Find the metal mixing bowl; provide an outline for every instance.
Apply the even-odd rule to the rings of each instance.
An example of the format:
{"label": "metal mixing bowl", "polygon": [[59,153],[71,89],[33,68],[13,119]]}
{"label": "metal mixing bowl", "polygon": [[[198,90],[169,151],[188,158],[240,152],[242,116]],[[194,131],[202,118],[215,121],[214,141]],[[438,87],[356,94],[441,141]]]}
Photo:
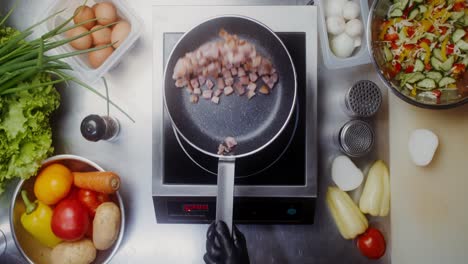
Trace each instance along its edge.
{"label": "metal mixing bowl", "polygon": [[[10,225],[15,243],[22,256],[30,263],[42,264],[43,263],[50,263],[49,257],[51,249],[42,245],[28,233],[25,231],[20,222],[21,214],[25,211],[25,207],[21,197],[21,190],[27,190],[31,200],[36,200],[32,198],[34,182],[36,177],[31,177],[30,179],[20,181],[17,186],[13,195],[10,207]],[[43,167],[53,163],[59,163],[67,166],[70,170],[82,172],[95,171],[104,171],[100,166],[85,158],[73,155],[58,155],[48,159],[43,162]],[[114,195],[111,195],[111,200],[119,206],[121,213],[121,224],[118,238],[110,249],[103,251],[97,251],[97,255],[94,263],[109,263],[111,259],[117,251],[121,243],[124,234],[125,220],[124,204],[120,195],[117,191]]]}
{"label": "metal mixing bowl", "polygon": [[381,25],[386,18],[387,13],[390,7],[393,3],[392,0],[374,0],[369,13],[367,28],[367,39],[369,52],[373,62],[382,81],[390,88],[393,93],[406,102],[419,107],[433,109],[447,109],[462,105],[468,102],[468,97],[461,98],[457,100],[445,101],[447,102],[442,101],[440,104],[426,103],[419,101],[400,92],[397,81],[389,79],[385,74],[387,71],[383,51],[383,42],[378,41]]}

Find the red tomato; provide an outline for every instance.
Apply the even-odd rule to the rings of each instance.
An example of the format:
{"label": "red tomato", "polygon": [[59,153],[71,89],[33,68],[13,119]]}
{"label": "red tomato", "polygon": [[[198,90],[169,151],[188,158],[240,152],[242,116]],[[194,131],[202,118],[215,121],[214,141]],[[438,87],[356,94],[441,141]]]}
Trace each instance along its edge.
{"label": "red tomato", "polygon": [[456,74],[458,74],[465,71],[465,65],[460,63],[458,63],[454,64],[454,66],[455,68],[453,72]]}
{"label": "red tomato", "polygon": [[66,197],[65,196],[64,200],[77,199],[78,199],[78,192],[79,188],[72,186],[71,190],[70,191]]}
{"label": "red tomato", "polygon": [[437,90],[433,90],[432,93],[438,98],[442,97],[441,96],[441,91],[436,89]]}
{"label": "red tomato", "polygon": [[394,65],[395,72],[398,73],[401,71],[402,67],[400,63],[396,62]]}
{"label": "red tomato", "polygon": [[414,49],[416,46],[415,44],[405,44],[403,45],[405,49],[410,50]]}
{"label": "red tomato", "polygon": [[389,41],[394,41],[399,39],[399,37],[397,33],[392,33],[394,34],[387,34],[384,36],[384,40]]}
{"label": "red tomato", "polygon": [[448,29],[448,27],[442,26],[440,27],[439,28],[439,29],[441,33],[441,35],[445,35]]}
{"label": "red tomato", "polygon": [[53,212],[52,218],[51,225],[52,230],[55,235],[60,238],[67,241],[73,241],[81,239],[85,234],[88,229],[90,223],[89,216],[86,208],[76,199],[71,199],[67,200],[61,200],[55,208]]}
{"label": "red tomato", "polygon": [[97,207],[104,202],[110,201],[109,197],[107,194],[99,193],[94,191],[83,189],[79,189],[78,194],[78,199],[86,208],[91,217],[94,218],[96,211]]}
{"label": "red tomato", "polygon": [[414,71],[414,67],[415,66],[411,65],[409,66],[405,69],[405,73],[412,73]]}
{"label": "red tomato", "polygon": [[464,3],[462,2],[458,2],[454,4],[453,9],[453,10],[457,12],[464,11]]}
{"label": "red tomato", "polygon": [[398,45],[393,41],[391,43],[391,47],[393,50],[398,49]]}
{"label": "red tomato", "polygon": [[432,25],[431,25],[428,31],[431,33],[435,30],[434,26]]}
{"label": "red tomato", "polygon": [[429,64],[425,64],[425,70],[430,71],[432,68],[431,64],[427,63]]}
{"label": "red tomato", "polygon": [[371,259],[378,259],[385,254],[386,246],[385,240],[383,236],[380,231],[374,228],[369,228],[357,238],[357,245],[361,253],[365,256]]}
{"label": "red tomato", "polygon": [[408,37],[410,37],[410,38],[415,34],[415,30],[414,27],[408,27],[407,30]]}
{"label": "red tomato", "polygon": [[455,45],[453,44],[448,44],[446,47],[446,54],[448,55],[453,54]]}

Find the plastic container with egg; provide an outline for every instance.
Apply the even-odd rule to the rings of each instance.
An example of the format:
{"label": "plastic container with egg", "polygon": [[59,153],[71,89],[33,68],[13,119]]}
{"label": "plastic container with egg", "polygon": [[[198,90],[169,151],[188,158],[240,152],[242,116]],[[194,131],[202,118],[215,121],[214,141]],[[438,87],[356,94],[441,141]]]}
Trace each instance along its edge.
{"label": "plastic container with egg", "polygon": [[[130,32],[126,38],[99,67],[93,68],[90,63],[87,54],[84,54],[64,59],[73,69],[74,75],[90,83],[94,83],[114,67],[122,60],[123,56],[135,43],[141,34],[142,28],[142,23],[133,10],[130,8],[125,0],[88,0],[86,3],[87,6],[91,7],[98,3],[109,2],[115,6],[119,20],[127,21],[131,27]],[[56,13],[64,9],[64,11],[50,19],[39,27],[36,33],[41,35],[50,31],[73,15],[76,9],[85,2],[82,0],[70,0],[66,1],[60,0],[56,0],[35,20],[39,21]],[[66,44],[51,51],[56,54],[66,53],[76,51],[71,45]],[[65,34],[58,38],[66,38]],[[69,25],[74,25],[73,20]]]}
{"label": "plastic container with egg", "polygon": [[346,58],[342,58],[335,55],[331,49],[330,44],[330,37],[327,31],[326,20],[325,6],[328,1],[335,1],[333,0],[320,0],[317,4],[319,8],[319,34],[322,53],[323,58],[325,66],[330,69],[336,69],[350,67],[365,64],[367,64],[371,62],[367,47],[366,35],[367,33],[367,20],[369,11],[368,4],[367,0],[350,0],[359,4],[360,8],[360,14],[358,19],[360,19],[363,25],[363,31],[361,37],[361,43],[360,47],[357,47],[350,56]]}

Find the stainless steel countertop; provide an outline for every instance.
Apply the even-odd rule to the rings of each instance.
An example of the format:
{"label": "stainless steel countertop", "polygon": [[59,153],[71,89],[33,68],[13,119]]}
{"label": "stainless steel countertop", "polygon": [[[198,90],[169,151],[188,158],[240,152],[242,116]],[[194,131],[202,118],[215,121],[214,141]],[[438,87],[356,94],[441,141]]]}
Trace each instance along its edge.
{"label": "stainless steel countertop", "polygon": [[[151,183],[152,115],[151,110],[152,100],[152,26],[152,5],[201,5],[209,4],[242,5],[286,4],[303,5],[309,1],[231,0],[227,1],[205,0],[156,1],[134,0],[128,2],[145,23],[143,34],[134,49],[129,52],[125,60],[110,72],[106,77],[110,86],[110,96],[136,119],[136,123],[132,123],[117,111],[111,110],[121,123],[122,128],[120,139],[114,143],[101,142],[97,143],[88,142],[81,137],[79,127],[82,118],[91,113],[105,113],[106,105],[102,100],[81,88],[74,85],[60,89],[63,96],[62,105],[56,118],[55,132],[56,152],[81,155],[94,161],[106,169],[117,171],[122,177],[123,183],[122,194],[126,207],[126,229],[121,248],[111,263],[202,263],[207,225],[156,224],[153,207]],[[380,261],[370,261],[361,256],[353,241],[347,241],[341,238],[324,202],[324,196],[327,186],[331,184],[330,171],[331,159],[340,152],[332,141],[332,136],[348,118],[340,107],[340,102],[346,91],[356,80],[367,79],[376,82],[382,90],[385,100],[382,108],[375,120],[378,140],[373,158],[388,160],[388,133],[387,92],[371,65],[367,65],[340,70],[328,70],[324,66],[319,54],[318,76],[319,126],[319,194],[314,225],[304,226],[262,225],[243,225],[239,227],[246,237],[252,263],[389,263],[391,252],[389,247],[386,255]],[[11,20],[12,24],[21,29],[25,29],[52,0],[21,0]],[[9,222],[0,220],[0,230],[7,236],[7,252],[0,256],[0,263],[22,263],[10,235]],[[10,197],[14,186],[10,186],[9,191],[0,198],[0,219],[8,213]],[[386,237],[390,236],[389,217],[380,219],[370,219],[371,224],[380,227]],[[0,7],[0,12],[7,10],[14,1],[10,0]],[[369,159],[355,160],[361,167],[369,164]],[[98,88],[103,92],[103,85],[97,84]]]}

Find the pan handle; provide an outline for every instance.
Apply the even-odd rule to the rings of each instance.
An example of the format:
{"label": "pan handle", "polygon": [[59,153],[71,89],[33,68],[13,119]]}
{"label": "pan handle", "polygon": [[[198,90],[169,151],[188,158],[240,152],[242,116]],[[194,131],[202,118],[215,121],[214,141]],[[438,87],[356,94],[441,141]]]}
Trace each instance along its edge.
{"label": "pan handle", "polygon": [[224,158],[220,158],[218,162],[218,172],[217,185],[218,191],[216,205],[216,221],[221,220],[225,222],[228,227],[231,234],[232,234],[233,208],[234,189],[235,167],[235,158],[226,157]]}

